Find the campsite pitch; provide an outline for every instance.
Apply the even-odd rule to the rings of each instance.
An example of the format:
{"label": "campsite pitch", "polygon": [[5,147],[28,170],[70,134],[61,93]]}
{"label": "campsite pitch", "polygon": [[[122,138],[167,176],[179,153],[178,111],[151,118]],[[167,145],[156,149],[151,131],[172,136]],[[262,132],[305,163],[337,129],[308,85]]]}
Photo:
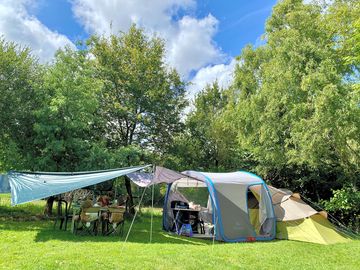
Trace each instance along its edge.
{"label": "campsite pitch", "polygon": [[69,231],[54,230],[52,222],[41,218],[44,202],[42,201],[11,207],[9,203],[10,195],[0,195],[0,247],[1,253],[0,269],[165,269],[328,269],[360,269],[360,240],[355,240],[345,244],[326,245],[280,240],[267,242],[239,243],[232,244],[215,242],[214,247],[210,241],[181,237],[161,231],[161,210],[157,209],[154,218],[154,231],[151,244],[149,242],[150,220],[149,213],[146,208],[135,222],[127,243],[123,243],[130,221],[126,223],[124,236],[120,238],[115,236],[106,237],[102,236],[80,236],[74,235]]}

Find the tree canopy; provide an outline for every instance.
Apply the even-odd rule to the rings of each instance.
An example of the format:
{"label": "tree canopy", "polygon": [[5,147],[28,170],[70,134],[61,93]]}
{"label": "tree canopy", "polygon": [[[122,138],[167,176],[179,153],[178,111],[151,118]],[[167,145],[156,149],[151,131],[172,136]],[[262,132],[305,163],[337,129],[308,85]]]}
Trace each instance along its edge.
{"label": "tree canopy", "polygon": [[186,104],[184,97],[185,93],[185,84],[175,70],[166,66],[164,62],[165,53],[163,41],[156,37],[148,38],[142,30],[133,25],[130,28],[128,33],[122,33],[108,37],[93,36],[89,41],[89,51],[94,57],[95,76],[101,80],[103,84],[100,93],[100,113],[104,123],[104,133],[110,147],[128,146],[134,143],[154,147],[158,149],[171,142],[172,133],[179,131],[181,127],[180,116]]}

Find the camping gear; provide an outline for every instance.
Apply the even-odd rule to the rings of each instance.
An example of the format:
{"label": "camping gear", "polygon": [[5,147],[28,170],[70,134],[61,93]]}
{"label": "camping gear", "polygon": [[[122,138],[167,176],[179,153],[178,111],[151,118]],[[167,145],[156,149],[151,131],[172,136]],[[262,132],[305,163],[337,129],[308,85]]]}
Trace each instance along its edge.
{"label": "camping gear", "polygon": [[73,226],[72,230],[74,234],[83,234],[96,235],[97,233],[98,226],[99,212],[100,207],[90,207],[92,206],[92,202],[90,200],[86,200],[81,206],[81,207],[79,215],[74,215],[73,222]]}
{"label": "camping gear", "polygon": [[[180,201],[184,198],[183,202],[187,203],[186,197],[179,188],[187,188],[191,189],[202,188],[206,188],[211,202],[212,216],[211,222],[214,226],[214,236],[216,240],[220,240],[228,242],[250,241],[257,240],[261,241],[274,239],[276,232],[276,221],[270,195],[266,184],[259,176],[246,172],[220,173],[210,173],[191,171],[187,171],[180,173],[175,172],[165,168],[157,167],[155,173],[153,182],[168,182],[168,187],[164,205],[163,224],[164,229],[168,231],[174,230],[174,219],[175,221],[175,226],[177,222],[175,214],[180,212],[174,206],[173,201]],[[253,185],[259,190],[257,207],[259,208],[258,215],[259,229],[257,232],[253,223],[252,225],[249,217],[248,198]]]}
{"label": "camping gear", "polygon": [[189,224],[192,228],[192,232],[194,232],[198,233],[198,227],[199,223],[201,223],[199,219],[199,211],[195,209],[183,208],[172,208],[174,216],[175,216],[174,221],[174,229],[178,232],[180,227],[181,230],[183,224]]}
{"label": "camping gear", "polygon": [[72,213],[70,213],[71,203],[72,202],[69,203],[60,196],[62,195],[59,195],[57,199],[57,213],[55,218],[54,227],[55,229],[58,222],[60,223],[59,225],[59,229],[62,230],[62,229],[66,231],[67,229],[67,227],[68,221],[72,219]]}
{"label": "camping gear", "polygon": [[183,224],[180,229],[179,234],[179,235],[191,237],[193,236],[193,233],[191,224]]}
{"label": "camping gear", "polygon": [[[317,211],[303,201],[299,195],[290,191],[267,186],[261,178],[248,172],[221,173],[210,173],[191,171],[187,171],[180,173],[161,167],[156,167],[154,174],[138,173],[137,172],[150,166],[151,165],[103,171],[69,173],[19,172],[13,171],[8,174],[12,196],[11,200],[13,205],[23,203],[56,195],[109,180],[123,175],[127,175],[136,184],[144,188],[138,207],[140,206],[147,187],[155,184],[166,183],[168,187],[165,199],[163,217],[163,228],[168,231],[174,230],[175,213],[174,209],[190,212],[196,210],[198,214],[189,216],[188,223],[178,225],[189,224],[194,237],[211,236],[213,240],[218,240],[228,242],[270,240],[274,238],[304,241],[325,244],[345,242],[349,239],[326,219],[326,214]],[[99,215],[97,211],[92,212],[88,209],[81,214],[74,216],[75,225],[82,224],[85,230],[95,232]],[[186,189],[191,190],[190,194],[202,190],[201,196],[196,197],[194,201],[189,199]],[[132,226],[137,215],[136,210],[125,239],[125,243],[129,236]],[[114,229],[122,223],[114,220],[122,220],[115,217],[110,221]],[[197,200],[205,194],[206,196],[205,203],[201,204]],[[154,188],[152,188],[152,204],[154,195]],[[151,222],[150,237],[151,242],[152,226]]]}
{"label": "camping gear", "polygon": [[107,226],[106,235],[115,234],[123,235],[124,224],[125,220],[124,218],[125,208],[109,208],[110,216],[106,225]]}

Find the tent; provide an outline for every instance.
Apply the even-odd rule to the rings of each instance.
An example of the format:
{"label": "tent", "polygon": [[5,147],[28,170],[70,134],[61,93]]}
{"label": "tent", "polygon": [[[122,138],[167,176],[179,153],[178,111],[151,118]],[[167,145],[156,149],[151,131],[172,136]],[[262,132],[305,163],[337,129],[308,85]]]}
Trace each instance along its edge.
{"label": "tent", "polygon": [[270,191],[277,221],[276,238],[316,243],[321,244],[331,244],[348,242],[349,238],[343,233],[339,231],[332,223],[327,220],[327,215],[324,211],[320,212],[317,211],[303,201],[299,194],[286,190],[279,189],[269,186]]}
{"label": "tent", "polygon": [[299,194],[286,190],[268,186],[264,182],[259,176],[244,171],[229,173],[211,173],[191,171],[185,171],[180,173],[161,167],[156,167],[153,183],[167,182],[168,186],[164,204],[163,217],[163,228],[167,231],[177,231],[176,203],[180,202],[186,206],[200,203],[199,212],[200,218],[214,227],[213,239],[229,242],[281,239],[285,239],[323,244],[341,243],[349,241],[349,238],[328,220],[325,212],[319,212],[303,201]]}
{"label": "tent", "polygon": [[[96,184],[122,176],[131,174],[151,166],[150,164],[145,166],[141,166],[101,171],[76,172],[70,173],[46,172],[24,172],[12,171],[8,173],[8,177],[11,188],[11,201],[12,205],[15,205],[37,200],[56,195]],[[134,183],[141,185],[138,181],[134,181]]]}
{"label": "tent", "polygon": [[[163,216],[163,226],[166,231],[174,231],[177,226],[177,218],[178,212],[176,203],[182,202],[185,205],[189,203],[186,193],[201,189],[203,194],[208,195],[208,205],[205,207],[197,206],[199,214],[206,222],[208,226],[214,227],[214,231],[213,235],[214,239],[229,242],[254,241],[262,241],[274,239],[276,232],[276,221],[273,206],[268,188],[264,181],[258,176],[247,172],[219,173],[209,173],[193,171],[187,171],[179,173],[169,170],[165,168],[157,167],[155,173],[154,182],[167,182],[168,186],[167,193],[165,198]],[[257,209],[257,217],[252,219],[250,213],[253,209]],[[201,233],[198,232],[198,236],[202,237]]]}

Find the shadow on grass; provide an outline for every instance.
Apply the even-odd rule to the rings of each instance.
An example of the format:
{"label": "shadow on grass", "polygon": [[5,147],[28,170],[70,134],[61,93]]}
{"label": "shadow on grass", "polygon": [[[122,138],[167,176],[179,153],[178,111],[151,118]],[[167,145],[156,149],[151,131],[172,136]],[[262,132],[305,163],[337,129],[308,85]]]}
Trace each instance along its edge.
{"label": "shadow on grass", "polygon": [[[49,220],[27,221],[8,221],[0,220],[0,230],[17,231],[23,231],[36,232],[35,238],[35,242],[45,242],[55,240],[77,242],[124,242],[126,236],[128,232],[131,222],[131,220],[126,220],[123,235],[119,236],[114,235],[106,236],[75,235],[70,231],[71,223],[68,224],[68,230],[66,231],[54,229],[54,222]],[[152,244],[176,244],[199,245],[211,245],[212,241],[181,236],[171,233],[166,232],[162,230],[162,217],[158,214],[154,215],[153,224]],[[131,231],[127,240],[128,243],[133,243],[150,244],[150,229],[151,221],[149,213],[142,213],[135,221]]]}
{"label": "shadow on grass", "polygon": [[[213,243],[210,241],[179,236],[162,231],[154,231],[152,235],[152,242],[149,241],[150,237],[150,232],[141,231],[133,229],[126,243],[154,244],[174,244],[203,245],[210,245]],[[91,236],[75,235],[68,231],[41,230],[37,234],[35,238],[35,242],[44,242],[54,240],[66,241],[81,242],[124,242],[127,230],[122,237],[118,236]]]}

